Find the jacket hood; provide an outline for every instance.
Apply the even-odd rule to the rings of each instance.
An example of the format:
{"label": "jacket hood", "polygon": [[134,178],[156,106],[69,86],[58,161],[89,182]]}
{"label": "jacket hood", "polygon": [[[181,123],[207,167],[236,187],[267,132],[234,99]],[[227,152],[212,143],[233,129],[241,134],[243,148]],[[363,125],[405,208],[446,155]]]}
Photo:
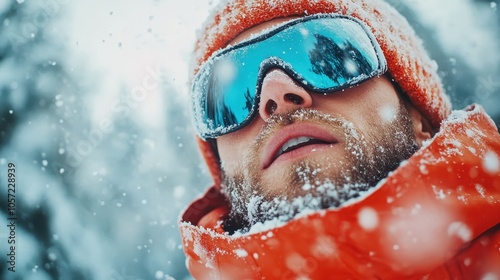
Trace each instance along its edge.
{"label": "jacket hood", "polygon": [[454,111],[441,125],[441,130],[416,153],[401,165],[365,196],[335,209],[329,209],[301,215],[282,225],[241,235],[229,235],[221,229],[219,219],[228,209],[227,202],[216,186],[210,188],[207,193],[186,209],[179,223],[188,269],[196,279],[295,279],[302,276],[308,279],[322,279],[333,274],[337,279],[370,279],[419,278],[429,276],[433,279],[462,278],[475,279],[489,272],[500,274],[500,156],[500,136],[495,125],[478,104],[461,111]]}

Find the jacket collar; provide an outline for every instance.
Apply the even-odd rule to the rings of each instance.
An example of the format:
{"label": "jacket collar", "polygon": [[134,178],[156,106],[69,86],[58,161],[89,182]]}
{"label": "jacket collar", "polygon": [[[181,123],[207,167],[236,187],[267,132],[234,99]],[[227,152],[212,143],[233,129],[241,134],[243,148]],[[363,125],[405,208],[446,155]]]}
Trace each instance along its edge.
{"label": "jacket collar", "polygon": [[314,279],[335,273],[339,278],[404,277],[411,275],[424,275],[455,255],[464,246],[500,222],[500,137],[495,125],[480,106],[476,105],[461,111],[454,111],[447,120],[442,123],[441,130],[416,153],[393,172],[368,195],[363,198],[336,209],[325,210],[302,216],[278,227],[238,236],[230,236],[214,226],[203,227],[199,221],[228,204],[214,186],[202,197],[189,206],[182,216],[179,224],[188,268],[195,278],[211,277],[229,279],[233,277],[266,278],[307,276]]}

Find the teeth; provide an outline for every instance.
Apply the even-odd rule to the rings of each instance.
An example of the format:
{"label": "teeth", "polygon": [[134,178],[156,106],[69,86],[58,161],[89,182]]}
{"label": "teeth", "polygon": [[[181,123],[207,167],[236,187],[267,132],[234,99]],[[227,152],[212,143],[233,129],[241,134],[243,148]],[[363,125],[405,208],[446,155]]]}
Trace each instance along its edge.
{"label": "teeth", "polygon": [[281,147],[277,154],[279,155],[281,154],[288,149],[303,143],[305,143],[313,139],[314,138],[306,137],[305,136],[303,137],[295,138],[288,141]]}

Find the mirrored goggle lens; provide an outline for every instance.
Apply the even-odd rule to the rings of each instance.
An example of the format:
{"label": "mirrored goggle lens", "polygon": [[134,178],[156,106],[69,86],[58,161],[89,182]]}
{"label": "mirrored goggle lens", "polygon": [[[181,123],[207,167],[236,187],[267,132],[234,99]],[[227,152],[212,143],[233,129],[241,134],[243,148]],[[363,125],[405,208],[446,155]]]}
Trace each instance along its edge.
{"label": "mirrored goggle lens", "polygon": [[257,106],[260,88],[265,73],[272,68],[281,68],[302,86],[312,91],[326,94],[355,85],[372,77],[383,74],[386,70],[386,62],[378,45],[372,35],[357,20],[347,17],[335,15],[323,15],[304,18],[291,22],[255,39],[225,50],[211,58],[200,70],[195,80],[193,88],[193,102],[195,113],[195,124],[201,138],[213,138],[237,130],[250,122]]}

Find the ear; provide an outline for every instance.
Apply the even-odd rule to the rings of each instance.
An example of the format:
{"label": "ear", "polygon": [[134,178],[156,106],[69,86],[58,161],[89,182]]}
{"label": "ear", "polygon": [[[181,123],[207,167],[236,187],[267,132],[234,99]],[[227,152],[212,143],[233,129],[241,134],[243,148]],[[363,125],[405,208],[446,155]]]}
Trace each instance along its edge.
{"label": "ear", "polygon": [[432,130],[432,128],[428,120],[411,104],[406,103],[405,106],[407,109],[412,121],[415,135],[417,143],[421,148],[423,141],[424,141],[431,138],[434,134]]}

